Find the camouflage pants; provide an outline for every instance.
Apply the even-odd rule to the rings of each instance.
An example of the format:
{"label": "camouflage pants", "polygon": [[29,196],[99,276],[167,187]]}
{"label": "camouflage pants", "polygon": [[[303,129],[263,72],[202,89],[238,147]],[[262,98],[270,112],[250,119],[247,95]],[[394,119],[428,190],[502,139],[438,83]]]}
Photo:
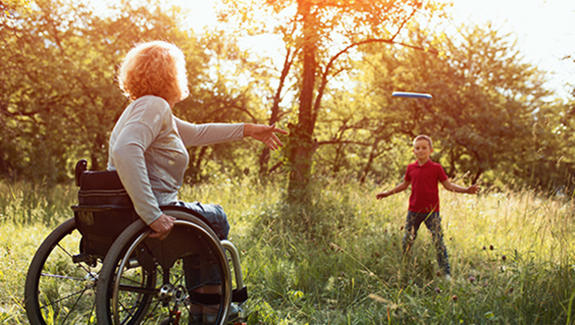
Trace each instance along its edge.
{"label": "camouflage pants", "polygon": [[432,236],[432,241],[437,253],[437,260],[439,265],[443,270],[446,275],[451,274],[447,251],[444,243],[440,217],[439,212],[419,213],[408,211],[405,228],[405,234],[402,242],[404,255],[408,253],[416,238],[421,223],[424,223],[429,230]]}

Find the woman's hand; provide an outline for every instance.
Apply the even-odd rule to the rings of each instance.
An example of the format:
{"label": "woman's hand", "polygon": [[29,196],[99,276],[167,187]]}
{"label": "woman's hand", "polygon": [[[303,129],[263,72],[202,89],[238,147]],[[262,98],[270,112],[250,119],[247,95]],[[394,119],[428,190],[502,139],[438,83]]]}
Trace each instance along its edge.
{"label": "woman's hand", "polygon": [[149,225],[153,232],[148,237],[155,238],[160,238],[158,239],[163,240],[168,236],[174,225],[176,218],[162,214],[161,216]]}
{"label": "woman's hand", "polygon": [[275,123],[269,126],[261,124],[247,124],[247,122],[244,126],[244,137],[251,137],[262,142],[268,146],[272,150],[278,149],[279,147],[283,145],[275,133],[287,134],[287,131],[275,127]]}

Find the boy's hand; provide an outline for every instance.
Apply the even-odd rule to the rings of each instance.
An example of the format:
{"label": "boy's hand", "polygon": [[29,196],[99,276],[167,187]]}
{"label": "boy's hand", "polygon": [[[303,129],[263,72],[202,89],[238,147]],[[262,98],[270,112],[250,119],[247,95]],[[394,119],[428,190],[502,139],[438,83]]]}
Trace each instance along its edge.
{"label": "boy's hand", "polygon": [[480,187],[478,182],[477,184],[471,185],[473,186],[468,187],[466,193],[471,194],[476,194],[480,191]]}
{"label": "boy's hand", "polygon": [[389,196],[390,195],[388,191],[384,191],[386,192],[381,192],[376,194],[376,199],[378,200]]}

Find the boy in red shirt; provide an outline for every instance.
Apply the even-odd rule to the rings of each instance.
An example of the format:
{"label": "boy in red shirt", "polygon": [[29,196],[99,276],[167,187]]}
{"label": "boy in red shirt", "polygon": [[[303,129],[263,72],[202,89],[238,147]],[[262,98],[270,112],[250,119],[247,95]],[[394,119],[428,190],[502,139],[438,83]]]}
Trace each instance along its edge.
{"label": "boy in red shirt", "polygon": [[408,165],[404,180],[393,189],[376,194],[378,200],[403,191],[412,186],[403,242],[403,254],[408,253],[417,235],[418,229],[423,221],[431,233],[433,242],[437,252],[438,265],[443,269],[446,279],[450,278],[450,268],[447,251],[444,243],[439,212],[439,206],[438,183],[441,183],[449,191],[460,193],[477,194],[480,188],[477,184],[467,187],[463,187],[450,182],[441,165],[430,160],[430,155],[433,151],[431,137],[424,135],[419,135],[413,141],[413,151],[418,161]]}

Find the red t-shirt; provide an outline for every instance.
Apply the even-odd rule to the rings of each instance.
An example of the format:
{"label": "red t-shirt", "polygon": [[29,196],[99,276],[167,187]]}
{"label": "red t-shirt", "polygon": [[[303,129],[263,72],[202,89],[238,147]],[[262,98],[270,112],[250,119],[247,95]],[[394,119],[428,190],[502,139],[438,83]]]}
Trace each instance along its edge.
{"label": "red t-shirt", "polygon": [[409,200],[409,211],[421,213],[434,212],[439,212],[439,204],[438,183],[447,180],[448,178],[442,166],[438,163],[437,163],[430,160],[420,167],[417,161],[408,165],[404,179],[411,182],[411,194]]}

